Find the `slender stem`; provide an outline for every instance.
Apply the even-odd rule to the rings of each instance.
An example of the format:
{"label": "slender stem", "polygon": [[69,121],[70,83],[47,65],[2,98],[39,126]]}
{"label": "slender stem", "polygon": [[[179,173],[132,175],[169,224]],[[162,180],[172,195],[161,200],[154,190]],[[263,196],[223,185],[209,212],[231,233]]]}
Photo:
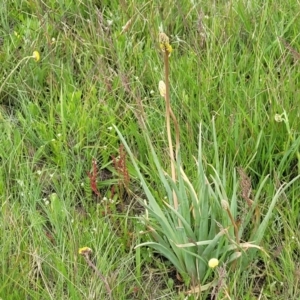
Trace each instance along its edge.
{"label": "slender stem", "polygon": [[[171,162],[171,176],[173,181],[176,182],[175,157],[174,159],[174,156],[173,147],[171,133],[170,116],[172,113],[173,121],[175,117],[171,109],[170,100],[170,95],[169,74],[169,52],[165,50],[164,55],[164,63],[166,92],[165,96],[166,108],[166,122],[168,141],[169,147],[169,151]],[[173,197],[174,207],[177,211],[178,207],[178,200],[175,191],[173,191]]]}
{"label": "slender stem", "polygon": [[235,236],[237,245],[238,243],[238,246],[240,242],[239,239],[238,227],[228,207],[226,210],[228,214],[232,224],[233,224],[234,228]]}
{"label": "slender stem", "polygon": [[[287,147],[291,145],[291,143],[294,143],[295,139],[291,129],[290,126],[288,116],[285,110],[284,110],[283,114],[284,118],[284,120],[289,137],[289,142]],[[297,164],[298,166],[298,174],[300,174],[300,152],[298,151],[297,150],[296,154],[298,162]]]}
{"label": "slender stem", "polygon": [[170,114],[172,119],[174,123],[175,131],[175,135],[176,143],[175,150],[176,148],[175,155],[176,153],[175,157],[177,161],[179,150],[180,145],[179,134],[179,125],[175,116],[171,107],[170,105]]}
{"label": "slender stem", "polygon": [[112,292],[108,283],[106,279],[97,268],[93,263],[90,258],[89,255],[89,253],[84,253],[83,255],[88,265],[91,269],[93,269],[96,274],[105,285],[106,290],[111,300],[112,298],[113,300],[112,296]]}
{"label": "slender stem", "polygon": [[32,58],[32,56],[27,56],[29,57],[25,57],[18,62],[17,64],[11,71],[3,81],[0,87],[0,94],[4,86],[8,80],[17,69],[24,60],[30,60],[28,59]]}

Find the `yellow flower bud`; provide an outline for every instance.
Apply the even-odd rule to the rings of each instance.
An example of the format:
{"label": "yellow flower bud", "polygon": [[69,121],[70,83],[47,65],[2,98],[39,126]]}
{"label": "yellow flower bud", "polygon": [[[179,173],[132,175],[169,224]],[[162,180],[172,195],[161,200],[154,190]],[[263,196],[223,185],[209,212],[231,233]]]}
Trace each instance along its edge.
{"label": "yellow flower bud", "polygon": [[165,33],[161,32],[159,34],[159,42],[162,44],[169,44],[169,38]]}
{"label": "yellow flower bud", "polygon": [[80,248],[78,252],[80,255],[91,254],[92,253],[92,249],[88,247],[84,247]]}
{"label": "yellow flower bud", "polygon": [[219,262],[218,259],[214,258],[213,258],[209,260],[208,265],[210,268],[214,268],[218,266]]}
{"label": "yellow flower bud", "polygon": [[37,63],[40,59],[40,55],[38,51],[34,51],[33,54],[33,56],[32,56],[35,60]]}

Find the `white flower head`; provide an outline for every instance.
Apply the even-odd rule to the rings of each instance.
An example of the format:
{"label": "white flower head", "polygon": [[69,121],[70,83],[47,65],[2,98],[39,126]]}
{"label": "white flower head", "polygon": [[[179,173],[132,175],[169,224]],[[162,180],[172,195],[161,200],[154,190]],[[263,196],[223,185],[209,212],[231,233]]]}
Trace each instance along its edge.
{"label": "white flower head", "polygon": [[281,122],[285,119],[282,117],[282,114],[275,114],[274,118],[276,122]]}

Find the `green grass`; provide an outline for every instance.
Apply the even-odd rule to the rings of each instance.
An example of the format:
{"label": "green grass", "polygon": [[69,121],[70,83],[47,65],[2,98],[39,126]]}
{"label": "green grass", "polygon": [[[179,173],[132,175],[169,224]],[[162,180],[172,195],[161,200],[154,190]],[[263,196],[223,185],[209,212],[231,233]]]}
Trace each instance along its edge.
{"label": "green grass", "polygon": [[[131,182],[127,185],[113,158],[120,155],[120,140],[113,125],[122,133],[157,200],[165,196],[153,156],[143,133],[140,116],[146,120],[149,136],[164,170],[169,168],[167,134],[165,128],[164,102],[158,91],[158,82],[163,79],[163,61],[158,41],[159,28],[163,26],[174,50],[170,59],[171,105],[181,128],[181,159],[188,178],[196,178],[194,159],[198,152],[199,124],[202,123],[202,158],[208,177],[214,174],[212,166],[218,171],[227,195],[232,195],[235,170],[240,166],[251,180],[252,190],[250,197],[254,199],[264,179],[269,176],[262,188],[258,202],[262,221],[276,192],[282,184],[291,182],[300,172],[299,99],[300,92],[299,55],[299,34],[300,22],[298,1],[220,1],[197,4],[197,1],[165,1],[162,5],[156,1],[77,1],[25,1],[17,0],[0,3],[0,288],[0,298],[5,299],[104,299],[108,297],[103,283],[89,267],[77,250],[84,246],[90,247],[97,267],[109,282],[113,299],[184,299],[189,288],[180,283],[171,264],[149,248],[134,248],[140,243],[149,241],[149,236],[141,234],[145,227],[138,217],[145,213],[138,200],[145,197],[136,171],[129,158],[126,163]],[[300,295],[299,234],[300,186],[298,179],[278,198],[261,244],[270,257],[257,252],[246,270],[240,271],[238,263],[236,270],[222,280],[231,299],[298,299]],[[97,160],[98,172],[97,187],[102,197],[95,197],[87,173],[92,171],[92,158]],[[29,58],[36,49],[42,56],[38,63]],[[242,207],[244,203],[239,186],[237,203]],[[229,299],[221,289],[217,299]],[[125,33],[121,29],[130,19],[131,24]],[[275,114],[283,115],[283,122],[275,121]],[[209,291],[198,299],[210,299]],[[214,118],[216,136],[212,135]]]}

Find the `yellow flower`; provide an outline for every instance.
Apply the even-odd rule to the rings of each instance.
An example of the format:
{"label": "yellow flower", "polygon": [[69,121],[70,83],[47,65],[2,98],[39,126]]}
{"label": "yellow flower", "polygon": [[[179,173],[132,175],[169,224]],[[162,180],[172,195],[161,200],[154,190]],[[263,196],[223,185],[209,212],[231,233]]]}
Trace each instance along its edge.
{"label": "yellow flower", "polygon": [[218,266],[219,262],[218,259],[214,258],[213,258],[209,260],[208,265],[210,268],[214,268]]}
{"label": "yellow flower", "polygon": [[88,247],[83,247],[79,249],[78,252],[80,255],[83,255],[92,253],[92,249]]}
{"label": "yellow flower", "polygon": [[34,51],[33,54],[33,56],[32,56],[35,60],[37,63],[40,59],[40,55],[38,51]]}
{"label": "yellow flower", "polygon": [[169,43],[169,37],[164,33],[162,31],[159,35],[159,39],[160,47],[163,52],[167,52],[169,55],[170,56],[172,51],[172,47]]}
{"label": "yellow flower", "polygon": [[162,81],[159,81],[159,91],[161,96],[164,97],[166,96],[166,86],[164,82],[165,81],[160,80]]}

